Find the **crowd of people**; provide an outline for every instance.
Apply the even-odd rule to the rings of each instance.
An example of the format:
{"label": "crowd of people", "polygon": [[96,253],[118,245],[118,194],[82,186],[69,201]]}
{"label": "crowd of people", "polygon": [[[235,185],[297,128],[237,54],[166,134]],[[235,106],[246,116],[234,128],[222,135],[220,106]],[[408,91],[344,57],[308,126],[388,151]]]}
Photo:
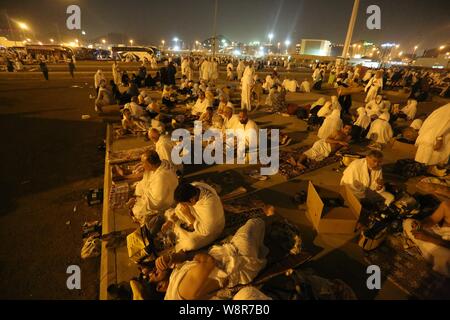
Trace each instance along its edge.
{"label": "crowd of people", "polygon": [[[267,263],[268,250],[263,243],[267,221],[263,219],[250,219],[235,233],[231,240],[219,246],[215,242],[224,231],[225,221],[223,204],[216,190],[204,182],[187,183],[182,180],[183,166],[174,162],[171,156],[178,143],[170,138],[169,132],[190,119],[202,122],[203,128],[211,128],[225,135],[225,130],[239,130],[248,137],[260,128],[251,117],[257,109],[270,113],[285,113],[296,114],[309,123],[309,129],[317,133],[318,140],[306,151],[287,160],[293,167],[304,168],[338,153],[345,153],[352,146],[359,146],[367,151],[364,155],[350,163],[343,173],[340,185],[347,186],[363,205],[383,204],[389,207],[396,199],[396,195],[387,190],[383,175],[383,151],[393,138],[401,138],[417,146],[415,161],[427,167],[429,175],[438,176],[447,165],[450,153],[450,104],[446,104],[428,116],[418,113],[419,103],[431,97],[430,85],[442,80],[449,75],[395,68],[372,70],[360,66],[352,67],[335,64],[312,64],[312,77],[303,79],[300,85],[290,72],[281,77],[277,66],[272,68],[262,80],[254,62],[241,60],[185,57],[178,64],[170,59],[159,69],[148,67],[144,61],[138,73],[130,75],[115,62],[112,67],[113,79],[108,82],[100,69],[95,75],[94,83],[97,91],[95,109],[102,113],[105,106],[119,104],[122,114],[122,134],[144,134],[155,145],[155,149],[142,155],[141,161],[132,172],[124,172],[118,167],[114,169],[117,175],[124,179],[138,180],[134,196],[128,203],[133,220],[141,226],[153,224],[157,216],[162,222],[158,229],[168,235],[175,248],[172,253],[156,257],[154,264],[141,270],[146,282],[169,299],[210,299],[220,289],[250,284]],[[449,276],[450,258],[448,243],[450,208],[449,202],[443,202],[433,215],[422,222],[409,220],[404,223],[408,234],[440,273]],[[286,101],[286,94],[320,92],[327,76],[327,88],[336,89],[336,94],[329,99],[323,97],[310,105],[296,107],[293,113]],[[404,104],[392,104],[386,94],[387,89],[405,90],[409,97]],[[355,108],[351,97],[357,94],[365,94],[362,107]],[[221,85],[220,66],[224,66],[227,81]],[[265,296],[256,288],[252,288],[251,298]],[[137,291],[142,290],[142,284],[135,284]],[[197,250],[210,248],[201,254]]]}

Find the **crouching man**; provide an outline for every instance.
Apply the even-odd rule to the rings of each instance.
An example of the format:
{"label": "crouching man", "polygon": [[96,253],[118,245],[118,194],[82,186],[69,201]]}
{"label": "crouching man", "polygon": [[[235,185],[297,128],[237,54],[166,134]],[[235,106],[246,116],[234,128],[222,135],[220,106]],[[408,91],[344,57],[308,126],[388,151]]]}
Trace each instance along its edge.
{"label": "crouching man", "polygon": [[175,235],[176,240],[175,251],[188,251],[197,250],[211,244],[214,241],[222,234],[225,226],[225,221],[224,210],[220,198],[214,189],[210,186],[204,183],[199,182],[185,183],[178,186],[175,191],[175,200],[178,204],[175,210],[170,210],[165,213],[168,220],[162,227],[162,231],[165,232],[172,230]]}
{"label": "crouching man", "polygon": [[239,284],[245,285],[250,283],[266,265],[268,250],[264,245],[265,227],[264,221],[259,218],[250,220],[237,231],[230,242],[220,246],[214,246],[206,253],[196,254],[191,261],[186,253],[182,252],[161,257],[156,260],[156,268],[150,275],[150,282],[155,282],[158,292],[165,292],[165,300],[204,300],[213,298],[216,292],[223,288],[232,288]]}
{"label": "crouching man", "polygon": [[373,149],[367,156],[366,158],[353,161],[346,169],[341,180],[341,185],[347,185],[357,198],[366,200],[373,203],[381,199],[383,199],[386,205],[390,205],[395,199],[391,193],[385,191],[382,170],[383,153]]}

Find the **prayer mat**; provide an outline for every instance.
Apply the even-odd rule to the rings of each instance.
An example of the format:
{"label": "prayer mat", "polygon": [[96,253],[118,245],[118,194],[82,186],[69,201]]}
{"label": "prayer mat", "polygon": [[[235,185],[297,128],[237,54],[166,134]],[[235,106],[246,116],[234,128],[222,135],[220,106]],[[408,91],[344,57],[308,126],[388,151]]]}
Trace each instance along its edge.
{"label": "prayer mat", "polygon": [[341,160],[341,157],[337,155],[332,155],[323,160],[319,162],[315,161],[309,161],[307,168],[302,170],[288,163],[287,160],[291,157],[297,158],[301,154],[311,148],[311,146],[304,146],[291,150],[287,151],[280,151],[280,166],[279,170],[280,174],[288,180],[307,173],[311,172],[338,162]]}
{"label": "prayer mat", "polygon": [[371,265],[378,265],[383,271],[383,275],[413,298],[423,300],[446,299],[450,299],[450,279],[432,270],[432,266],[416,251],[406,250],[403,246],[404,241],[402,236],[389,236],[385,243],[377,249],[368,253],[364,260]]}
{"label": "prayer mat", "polygon": [[122,182],[120,183],[116,183],[111,186],[109,197],[110,208],[115,209],[124,207],[130,196],[130,188],[128,183],[126,182]]}
{"label": "prayer mat", "polygon": [[153,144],[148,146],[139,148],[120,151],[114,152],[110,152],[109,157],[109,163],[112,164],[117,164],[125,162],[140,160],[140,158],[144,153],[154,149],[154,145]]}

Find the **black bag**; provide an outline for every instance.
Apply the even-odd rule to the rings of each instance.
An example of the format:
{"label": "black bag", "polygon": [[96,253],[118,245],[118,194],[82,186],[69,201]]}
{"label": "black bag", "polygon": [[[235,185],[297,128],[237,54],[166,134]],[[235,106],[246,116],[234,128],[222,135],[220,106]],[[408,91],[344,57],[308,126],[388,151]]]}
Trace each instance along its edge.
{"label": "black bag", "polygon": [[401,159],[403,160],[398,160],[395,165],[395,172],[397,172],[403,177],[407,178],[411,178],[423,175],[426,173],[426,165],[417,162],[411,159]]}

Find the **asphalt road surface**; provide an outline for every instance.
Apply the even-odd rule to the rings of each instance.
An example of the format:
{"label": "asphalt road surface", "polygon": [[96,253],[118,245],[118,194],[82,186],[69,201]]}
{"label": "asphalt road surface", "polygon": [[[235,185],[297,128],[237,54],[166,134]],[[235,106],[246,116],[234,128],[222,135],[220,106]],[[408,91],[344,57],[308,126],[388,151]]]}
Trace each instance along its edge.
{"label": "asphalt road surface", "polygon": [[[88,207],[82,195],[91,188],[103,187],[104,154],[96,148],[104,140],[106,125],[93,112],[93,104],[88,95],[94,91],[86,83],[92,83],[93,70],[90,74],[79,75],[73,80],[64,73],[51,73],[49,81],[43,80],[42,74],[37,72],[13,73],[0,73],[0,119],[2,155],[0,194],[0,299],[94,299],[98,298],[99,272],[99,258],[81,260],[80,253],[82,242],[82,223],[101,219],[101,206]],[[78,265],[81,269],[81,290],[69,290],[66,285],[67,269],[71,265]],[[81,120],[83,113],[94,116],[88,120]]]}

